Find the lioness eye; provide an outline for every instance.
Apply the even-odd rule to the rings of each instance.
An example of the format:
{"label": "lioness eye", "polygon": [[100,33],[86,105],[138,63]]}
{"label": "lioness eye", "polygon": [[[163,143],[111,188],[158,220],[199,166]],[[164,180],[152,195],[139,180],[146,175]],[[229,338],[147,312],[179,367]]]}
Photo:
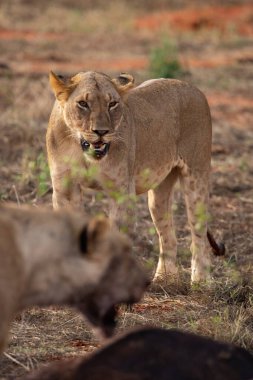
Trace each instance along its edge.
{"label": "lioness eye", "polygon": [[77,104],[80,108],[85,109],[89,109],[89,106],[87,102],[83,100],[79,101],[78,100]]}
{"label": "lioness eye", "polygon": [[109,109],[111,109],[115,108],[118,104],[118,103],[119,102],[113,101],[109,103]]}

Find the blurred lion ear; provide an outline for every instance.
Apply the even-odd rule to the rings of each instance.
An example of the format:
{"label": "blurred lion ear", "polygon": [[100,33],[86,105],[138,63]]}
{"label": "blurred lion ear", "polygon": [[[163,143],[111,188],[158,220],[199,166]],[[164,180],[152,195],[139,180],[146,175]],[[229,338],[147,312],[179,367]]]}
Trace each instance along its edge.
{"label": "blurred lion ear", "polygon": [[112,81],[116,87],[117,91],[121,94],[123,94],[127,92],[129,90],[134,87],[134,77],[131,75],[127,73],[122,73],[116,78],[112,79]]}
{"label": "blurred lion ear", "polygon": [[79,248],[82,254],[86,255],[84,254],[92,253],[96,246],[101,240],[102,237],[103,239],[104,234],[110,230],[110,225],[109,221],[105,218],[101,217],[94,217],[96,218],[92,218],[86,225],[85,224],[79,234],[78,239]]}
{"label": "blurred lion ear", "polygon": [[52,89],[55,95],[55,96],[61,103],[67,101],[67,100],[72,92],[75,88],[77,84],[72,82],[71,79],[66,79],[62,76],[59,76],[55,74],[55,73],[51,71],[49,75],[49,81]]}
{"label": "blurred lion ear", "polygon": [[92,241],[96,241],[107,232],[108,232],[110,228],[110,224],[108,220],[106,218],[102,217],[96,217],[91,220],[88,225],[88,236]]}

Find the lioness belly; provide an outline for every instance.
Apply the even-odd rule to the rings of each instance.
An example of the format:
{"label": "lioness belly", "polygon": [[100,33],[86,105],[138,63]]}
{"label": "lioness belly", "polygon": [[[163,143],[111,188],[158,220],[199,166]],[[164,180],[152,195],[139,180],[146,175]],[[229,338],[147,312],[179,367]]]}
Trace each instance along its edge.
{"label": "lioness belly", "polygon": [[146,192],[152,188],[154,188],[158,186],[167,176],[170,172],[174,166],[175,165],[170,165],[166,164],[162,165],[162,163],[159,167],[155,168],[144,167],[136,171],[135,178],[134,176],[135,182],[135,187],[137,196],[138,195]]}

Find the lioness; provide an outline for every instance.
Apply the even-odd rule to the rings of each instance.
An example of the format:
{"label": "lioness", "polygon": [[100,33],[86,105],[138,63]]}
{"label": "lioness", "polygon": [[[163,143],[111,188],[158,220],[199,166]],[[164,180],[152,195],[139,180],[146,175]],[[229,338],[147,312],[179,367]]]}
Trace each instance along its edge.
{"label": "lioness", "polygon": [[56,212],[31,208],[0,205],[0,353],[4,348],[11,322],[17,312],[32,305],[73,305],[81,311],[94,328],[105,336],[112,335],[115,325],[116,310],[115,305],[121,302],[129,303],[137,301],[141,296],[147,284],[146,277],[135,260],[130,254],[131,246],[129,240],[120,232],[111,230],[109,222],[104,219],[96,218],[89,221],[78,214],[69,213],[65,211]]}
{"label": "lioness", "polygon": [[[209,108],[205,97],[197,88],[178,80],[160,79],[147,81],[135,88],[133,76],[124,73],[114,80],[104,74],[95,72],[82,72],[70,78],[59,77],[51,72],[50,81],[56,100],[50,119],[47,134],[47,151],[53,186],[53,205],[55,209],[69,204],[80,209],[82,200],[81,187],[100,187],[115,195],[115,190],[122,194],[132,196],[148,192],[148,204],[151,215],[159,236],[160,254],[155,279],[165,278],[177,273],[176,258],[176,249],[177,245],[172,216],[172,194],[175,183],[179,178],[184,191],[188,216],[192,237],[191,251],[192,255],[192,282],[206,280],[209,275],[210,259],[206,250],[211,146],[211,120]],[[117,197],[112,197],[112,205],[110,209],[110,218],[124,224],[125,205],[117,201]],[[84,171],[90,168],[96,168],[98,173],[95,182],[88,181]],[[223,254],[225,248],[216,244],[209,232],[208,237],[217,254]],[[128,207],[128,213],[133,211]],[[73,166],[75,173],[73,177]]]}

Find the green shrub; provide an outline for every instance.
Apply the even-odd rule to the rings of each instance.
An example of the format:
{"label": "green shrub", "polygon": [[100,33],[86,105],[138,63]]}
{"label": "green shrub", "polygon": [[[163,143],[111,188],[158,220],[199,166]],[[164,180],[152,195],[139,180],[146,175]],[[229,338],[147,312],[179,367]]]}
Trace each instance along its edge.
{"label": "green shrub", "polygon": [[182,68],[178,59],[178,55],[177,51],[176,46],[172,44],[168,39],[164,39],[159,46],[152,49],[150,56],[150,73],[153,78],[157,78],[161,77],[166,78],[175,78],[179,77],[182,73]]}
{"label": "green shrub", "polygon": [[31,182],[33,182],[37,189],[37,195],[40,196],[47,192],[51,185],[49,169],[47,161],[45,156],[43,152],[40,152],[36,158],[37,159],[29,159],[29,160],[24,167],[24,173],[22,176],[21,180],[23,184]]}

